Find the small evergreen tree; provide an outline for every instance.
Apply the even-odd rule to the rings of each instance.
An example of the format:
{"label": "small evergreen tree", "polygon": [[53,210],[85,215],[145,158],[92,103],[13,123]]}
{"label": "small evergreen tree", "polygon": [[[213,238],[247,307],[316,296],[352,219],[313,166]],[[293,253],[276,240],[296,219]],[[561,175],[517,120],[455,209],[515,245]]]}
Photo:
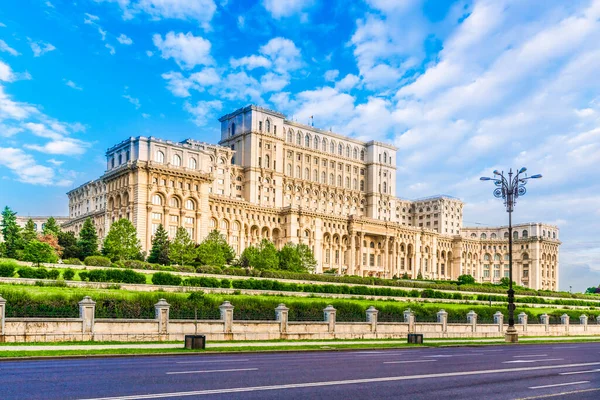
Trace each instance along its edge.
{"label": "small evergreen tree", "polygon": [[417,275],[417,280],[423,280],[423,276],[421,272],[421,271],[420,269]]}
{"label": "small evergreen tree", "polygon": [[169,258],[172,263],[176,263],[180,265],[189,265],[196,259],[196,244],[193,242],[185,228],[179,227],[176,232],[176,235],[169,248]]}
{"label": "small evergreen tree", "polygon": [[113,261],[120,260],[118,261],[137,259],[143,258],[141,251],[141,245],[135,228],[129,220],[123,218],[112,224],[104,241],[102,253]]}
{"label": "small evergreen tree", "polygon": [[61,230],[54,217],[49,217],[43,227],[42,232],[45,235],[52,234],[57,237],[60,231]]}
{"label": "small evergreen tree", "polygon": [[80,258],[80,250],[77,244],[77,239],[73,232],[66,232],[60,231],[58,235],[58,244],[62,249],[62,259],[75,258]]}
{"label": "small evergreen tree", "polygon": [[37,234],[35,225],[32,219],[30,218],[29,218],[21,234],[23,240],[23,244],[25,245],[32,240],[38,239],[37,238]]}
{"label": "small evergreen tree", "polygon": [[157,230],[152,239],[152,247],[150,253],[148,257],[148,262],[153,263],[164,265],[169,265],[169,252],[170,244],[169,240],[168,235],[162,224],[160,224]]}
{"label": "small evergreen tree", "polygon": [[17,252],[23,248],[23,243],[21,235],[21,230],[16,221],[16,212],[13,212],[7,205],[2,212],[2,221],[0,225],[5,245],[5,257],[10,258],[17,258]]}
{"label": "small evergreen tree", "polygon": [[88,217],[85,221],[79,235],[79,239],[77,245],[79,249],[79,258],[82,260],[89,256],[98,255],[98,237],[96,229],[90,217]]}
{"label": "small evergreen tree", "polygon": [[222,266],[231,262],[235,256],[234,250],[229,246],[224,237],[216,230],[212,230],[197,248],[197,260],[204,265]]}
{"label": "small evergreen tree", "polygon": [[58,260],[58,256],[55,251],[53,247],[48,243],[44,243],[38,240],[32,240],[26,244],[23,253],[23,257],[24,261],[29,261],[37,264],[38,268],[42,262],[51,263],[56,263]]}
{"label": "small evergreen tree", "polygon": [[474,278],[474,277],[469,274],[462,274],[464,275],[460,275],[457,279],[457,281],[460,285],[467,284],[475,284],[476,282]]}

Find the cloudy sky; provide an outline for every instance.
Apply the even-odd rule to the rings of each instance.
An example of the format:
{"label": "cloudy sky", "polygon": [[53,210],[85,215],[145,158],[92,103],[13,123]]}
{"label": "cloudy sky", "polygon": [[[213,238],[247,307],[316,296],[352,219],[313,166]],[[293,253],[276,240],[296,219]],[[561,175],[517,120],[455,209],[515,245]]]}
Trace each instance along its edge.
{"label": "cloudy sky", "polygon": [[66,191],[103,173],[105,149],[130,136],[151,135],[174,140],[189,138],[217,142],[218,116],[251,103],[278,110],[304,124],[313,116],[315,126],[358,138],[393,142],[399,149],[397,194],[405,199],[445,193],[465,200],[464,224],[481,226],[505,224],[507,216],[500,201],[493,198],[491,186],[477,179],[493,170],[524,166],[545,178],[530,182],[528,194],[517,203],[515,222],[541,221],[558,225],[561,231],[561,289],[581,290],[600,283],[600,181],[596,169],[600,164],[600,0],[491,0],[487,1],[401,0],[85,0],[24,0],[4,2],[0,10],[0,205],[8,205],[23,215],[67,215]]}

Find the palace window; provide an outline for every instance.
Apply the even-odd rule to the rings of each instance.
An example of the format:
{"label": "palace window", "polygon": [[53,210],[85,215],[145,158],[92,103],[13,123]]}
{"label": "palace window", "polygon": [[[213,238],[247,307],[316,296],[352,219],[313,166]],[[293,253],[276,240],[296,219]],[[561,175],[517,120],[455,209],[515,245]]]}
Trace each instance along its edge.
{"label": "palace window", "polygon": [[164,163],[164,153],[162,151],[158,150],[155,155],[155,161],[159,163]]}

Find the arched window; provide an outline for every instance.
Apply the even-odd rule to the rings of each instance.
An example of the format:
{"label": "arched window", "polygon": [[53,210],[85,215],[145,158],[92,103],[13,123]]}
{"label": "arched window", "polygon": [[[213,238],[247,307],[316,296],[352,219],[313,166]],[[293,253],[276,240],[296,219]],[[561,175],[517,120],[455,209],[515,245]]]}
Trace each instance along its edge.
{"label": "arched window", "polygon": [[356,159],[358,158],[358,150],[359,149],[355,148],[353,150],[353,158]]}
{"label": "arched window", "polygon": [[118,156],[118,165],[121,165],[122,163],[122,156],[120,153]]}
{"label": "arched window", "polygon": [[267,119],[266,122],[266,132],[269,133],[271,132],[271,123],[269,119]]}
{"label": "arched window", "polygon": [[152,204],[157,205],[161,205],[163,204],[162,197],[160,195],[156,194],[155,193],[152,197]]}
{"label": "arched window", "polygon": [[553,239],[556,239],[556,232],[553,232]]}
{"label": "arched window", "polygon": [[338,175],[337,180],[337,185],[341,187],[342,185],[342,176],[340,175]]}
{"label": "arched window", "polygon": [[330,152],[334,154],[335,154],[335,142],[333,141],[331,141],[330,146]]}
{"label": "arched window", "polygon": [[174,208],[178,208],[180,207],[180,203],[178,198],[174,197],[172,197],[170,201],[170,206]]}
{"label": "arched window", "polygon": [[185,208],[188,210],[194,210],[195,208],[195,204],[193,200],[188,199],[185,203]]}
{"label": "arched window", "polygon": [[221,229],[224,230],[228,230],[229,226],[228,221],[226,220],[222,220],[220,226]]}
{"label": "arched window", "polygon": [[321,183],[325,184],[326,182],[326,174],[327,173],[323,172],[321,174]]}
{"label": "arched window", "polygon": [[296,169],[296,178],[301,178],[301,170],[300,166],[297,166]]}
{"label": "arched window", "polygon": [[289,164],[287,166],[287,173],[289,177],[292,177],[292,166],[293,165]]}
{"label": "arched window", "polygon": [[357,179],[353,179],[353,190],[357,190],[358,189],[357,184]]}
{"label": "arched window", "polygon": [[528,232],[527,230],[523,230],[522,233],[522,238],[527,238],[528,236]]}
{"label": "arched window", "polygon": [[318,172],[315,168],[313,171],[313,180],[314,182],[318,182]]}
{"label": "arched window", "polygon": [[509,238],[509,234],[510,233],[506,232],[504,234],[504,239],[508,239]]}
{"label": "arched window", "polygon": [[350,186],[350,178],[348,177],[346,177],[346,188],[348,188],[349,190]]}
{"label": "arched window", "polygon": [[490,236],[491,239],[496,239],[497,237],[496,233],[492,233]]}
{"label": "arched window", "polygon": [[291,128],[288,132],[287,137],[287,141],[291,143],[293,142],[293,134],[291,130]]}
{"label": "arched window", "polygon": [[524,260],[528,260],[529,258],[527,253],[525,253],[522,255],[522,259]]}
{"label": "arched window", "polygon": [[270,157],[271,156],[267,155],[265,157],[265,168],[270,168]]}
{"label": "arched window", "polygon": [[193,170],[197,169],[197,163],[196,159],[192,157],[192,158],[189,159],[188,163],[188,167]]}
{"label": "arched window", "polygon": [[320,144],[319,142],[320,140],[318,136],[315,136],[314,141],[314,148],[317,150],[319,150],[319,144]]}
{"label": "arched window", "polygon": [[299,131],[296,136],[296,143],[297,145],[301,145],[302,139],[301,133]]}
{"label": "arched window", "polygon": [[364,161],[365,157],[365,153],[364,150],[361,150],[360,153],[360,160],[363,161]]}
{"label": "arched window", "polygon": [[388,156],[387,152],[384,152],[384,163],[387,163],[388,161]]}
{"label": "arched window", "polygon": [[347,145],[346,150],[346,157],[349,158],[350,158],[350,154],[351,150],[349,145]]}
{"label": "arched window", "polygon": [[480,238],[481,239],[485,240],[486,238],[487,240],[487,235],[485,233],[481,233]]}
{"label": "arched window", "polygon": [[328,143],[327,139],[323,139],[322,144],[322,151],[325,152],[326,152],[328,147]]}
{"label": "arched window", "polygon": [[236,132],[236,127],[235,123],[232,123],[231,126],[231,136],[235,136]]}
{"label": "arched window", "polygon": [[501,258],[500,254],[495,254],[494,256],[494,260],[496,261],[500,261],[501,259]]}
{"label": "arched window", "polygon": [[490,261],[491,257],[489,254],[485,254],[484,256],[484,260],[486,261]]}
{"label": "arched window", "polygon": [[181,161],[182,163],[181,157],[179,155],[175,154],[173,157],[173,158],[172,162],[174,166],[181,166]]}
{"label": "arched window", "polygon": [[383,193],[387,193],[387,182],[383,182]]}
{"label": "arched window", "polygon": [[517,240],[518,238],[518,233],[519,232],[515,231],[513,233],[513,240]]}
{"label": "arched window", "polygon": [[311,139],[309,135],[307,133],[305,136],[305,147],[309,148],[310,146]]}
{"label": "arched window", "polygon": [[338,145],[338,154],[341,155],[343,154],[343,147],[341,143],[339,144]]}
{"label": "arched window", "polygon": [[304,173],[304,178],[305,180],[309,180],[310,178],[310,173],[309,168],[305,168]]}
{"label": "arched window", "polygon": [[162,151],[158,150],[155,155],[155,161],[159,163],[164,163],[164,153]]}
{"label": "arched window", "polygon": [[335,178],[333,174],[330,174],[329,179],[329,183],[330,185],[334,185],[335,181]]}

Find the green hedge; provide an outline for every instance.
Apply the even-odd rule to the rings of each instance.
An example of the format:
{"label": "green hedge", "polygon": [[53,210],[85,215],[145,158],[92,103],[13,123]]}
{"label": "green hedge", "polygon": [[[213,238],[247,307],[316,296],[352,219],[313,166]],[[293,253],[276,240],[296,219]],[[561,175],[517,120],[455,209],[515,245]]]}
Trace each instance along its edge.
{"label": "green hedge", "polygon": [[111,262],[109,258],[101,256],[89,256],[84,259],[84,264],[87,266],[95,266],[110,267],[112,263]]}
{"label": "green hedge", "polygon": [[79,276],[82,281],[99,282],[128,283],[137,284],[142,284],[146,283],[146,275],[129,269],[97,269],[99,270],[83,271],[79,272]]}
{"label": "green hedge", "polygon": [[19,266],[16,262],[12,261],[3,261],[1,262],[0,263],[0,277],[13,277],[15,272],[15,271]]}
{"label": "green hedge", "polygon": [[156,285],[168,285],[177,286],[182,284],[182,278],[176,275],[171,274],[164,272],[157,272],[152,275],[152,283]]}

